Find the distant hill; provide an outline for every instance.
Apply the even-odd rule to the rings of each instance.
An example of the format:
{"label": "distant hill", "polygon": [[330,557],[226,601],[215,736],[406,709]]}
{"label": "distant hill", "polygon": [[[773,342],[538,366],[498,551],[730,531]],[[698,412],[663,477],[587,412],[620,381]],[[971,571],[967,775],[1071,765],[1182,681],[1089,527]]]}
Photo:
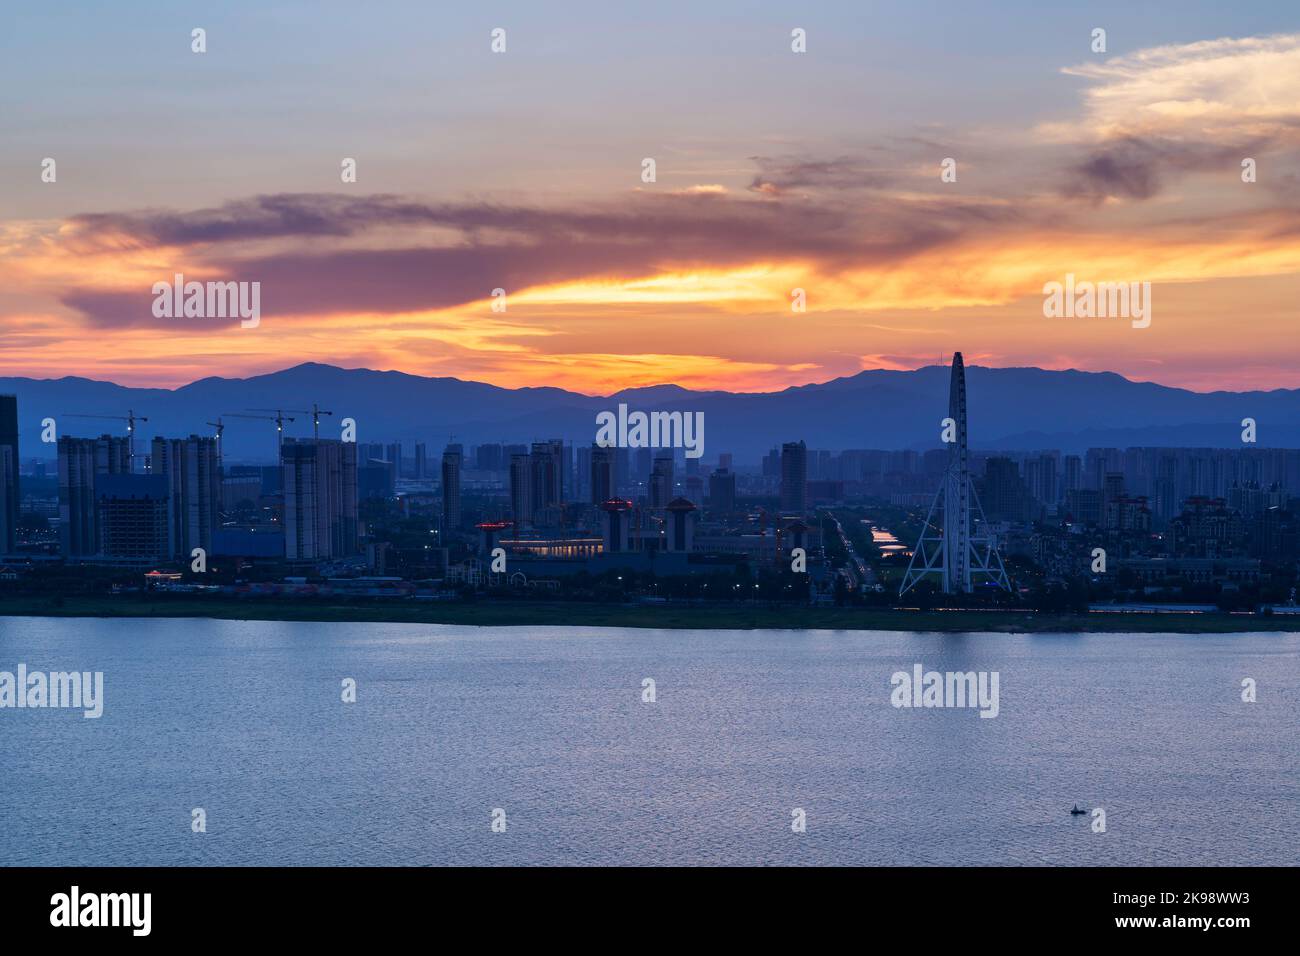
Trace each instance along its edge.
{"label": "distant hill", "polygon": [[[322,434],[337,436],[341,417],[357,419],[359,441],[425,441],[433,457],[452,436],[467,446],[489,441],[520,442],[556,437],[587,444],[595,437],[595,414],[625,401],[634,409],[705,412],[705,461],[726,450],[747,463],[784,441],[803,439],[814,449],[938,447],[940,419],[947,413],[948,367],[932,366],[912,371],[871,370],[826,382],[765,393],[696,392],[671,385],[626,390],[601,398],[554,388],[507,389],[479,382],[307,363],[246,379],[209,377],[173,390],[128,387],[81,378],[0,378],[0,392],[19,396],[21,457],[53,456],[53,447],[39,444],[41,419],[55,417],[60,434],[124,433],[124,423],[66,416],[70,413],[120,415],[131,409],[150,420],[139,427],[138,439],[214,432],[208,424],[219,415],[259,408],[305,409],[315,401],[336,414],[323,420]],[[1256,419],[1260,447],[1300,447],[1300,390],[1200,393],[1130,380],[1113,373],[970,366],[967,373],[972,446],[995,449],[1059,448],[1076,453],[1093,446],[1155,445],[1239,446],[1242,418]],[[273,423],[226,417],[225,451],[228,461],[270,459],[274,451]],[[299,413],[285,434],[310,435],[310,415]]]}

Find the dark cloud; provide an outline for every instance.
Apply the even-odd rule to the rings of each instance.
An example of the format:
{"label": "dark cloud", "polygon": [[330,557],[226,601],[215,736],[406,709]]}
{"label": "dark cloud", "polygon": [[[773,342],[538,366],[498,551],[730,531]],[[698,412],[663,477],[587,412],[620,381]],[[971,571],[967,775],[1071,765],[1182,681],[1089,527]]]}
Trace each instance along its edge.
{"label": "dark cloud", "polygon": [[[869,263],[896,262],[961,238],[973,229],[983,233],[1021,218],[1013,208],[966,205],[960,197],[945,197],[920,210],[878,197],[851,207],[836,199],[760,200],[742,197],[645,192],[634,193],[616,204],[550,209],[479,202],[429,203],[388,195],[352,197],[313,193],[260,196],[194,212],[149,211],[76,217],[77,240],[84,248],[179,246],[182,255],[158,281],[170,282],[175,271],[196,278],[260,282],[263,317],[289,313],[397,312],[448,307],[488,298],[495,287],[517,292],[536,285],[582,280],[648,276],[667,270],[731,267],[759,261],[812,261],[830,273]],[[150,287],[133,294],[79,287],[68,291],[61,300],[99,326],[164,325],[171,329],[213,320],[154,319]],[[804,177],[826,183],[850,174],[832,164],[803,163]],[[365,235],[365,248],[344,247],[344,240]],[[442,227],[436,238],[418,227]]]}
{"label": "dark cloud", "polygon": [[1107,143],[1095,150],[1083,161],[1069,168],[1066,173],[1066,184],[1060,191],[1067,197],[1099,202],[1111,197],[1146,201],[1160,193],[1170,179],[1190,174],[1221,172],[1229,182],[1239,179],[1241,158],[1248,156],[1259,156],[1284,144],[1279,136],[1257,137],[1234,143],[1190,143],[1180,140],[1127,136]]}
{"label": "dark cloud", "polygon": [[819,160],[795,158],[777,158],[756,156],[750,158],[759,168],[749,186],[750,191],[771,196],[777,196],[799,190],[856,190],[885,188],[892,178],[889,171],[866,163],[859,159],[846,157],[828,160]]}

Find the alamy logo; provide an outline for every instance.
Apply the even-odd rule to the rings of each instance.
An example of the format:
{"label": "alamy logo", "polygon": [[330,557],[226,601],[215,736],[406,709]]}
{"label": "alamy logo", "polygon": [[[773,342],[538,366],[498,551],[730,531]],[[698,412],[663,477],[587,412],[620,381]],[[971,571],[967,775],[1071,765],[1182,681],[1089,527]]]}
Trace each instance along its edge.
{"label": "alamy logo", "polygon": [[891,676],[891,704],[896,708],[942,707],[951,708],[978,708],[980,718],[995,718],[999,712],[999,672],[925,672],[922,664],[916,663],[911,674],[899,670]]}
{"label": "alamy logo", "polygon": [[595,442],[599,447],[658,448],[685,448],[685,458],[699,458],[703,455],[704,412],[654,411],[647,413],[640,411],[628,412],[628,405],[620,403],[617,412],[603,411],[596,415],[597,433]]}
{"label": "alamy logo", "polygon": [[81,893],[78,886],[73,885],[69,893],[56,893],[51,898],[50,925],[56,927],[130,927],[136,937],[148,936],[151,931],[151,893]]}
{"label": "alamy logo", "polygon": [[88,719],[100,718],[103,712],[103,672],[28,672],[26,663],[19,663],[16,672],[0,671],[0,708],[60,708],[83,709],[83,716]]}
{"label": "alamy logo", "polygon": [[1076,281],[1073,273],[1067,273],[1064,283],[1052,281],[1043,285],[1043,315],[1048,318],[1131,318],[1133,329],[1150,327],[1152,316],[1151,285],[1149,281],[1131,283]]}
{"label": "alamy logo", "polygon": [[161,280],[153,284],[152,292],[155,297],[152,310],[156,318],[241,318],[241,328],[256,328],[260,322],[260,282],[185,281],[183,273],[176,273],[172,284]]}

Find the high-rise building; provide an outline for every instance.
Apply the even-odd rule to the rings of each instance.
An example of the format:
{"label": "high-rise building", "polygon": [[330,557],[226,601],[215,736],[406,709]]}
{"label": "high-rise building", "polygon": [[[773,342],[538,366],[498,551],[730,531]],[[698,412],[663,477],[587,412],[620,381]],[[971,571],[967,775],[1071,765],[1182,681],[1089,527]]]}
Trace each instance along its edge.
{"label": "high-rise building", "polygon": [[1102,493],[1099,489],[1084,488],[1068,489],[1065,496],[1065,505],[1067,514],[1075,524],[1085,526],[1101,526],[1103,517],[1102,498]]}
{"label": "high-rise building", "polygon": [[483,444],[476,447],[475,452],[475,466],[477,470],[490,471],[500,471],[506,468],[507,462],[503,445],[499,443]]}
{"label": "high-rise building", "polygon": [[169,439],[154,437],[151,447],[151,472],[167,479],[169,555],[188,559],[196,548],[202,548],[207,554],[212,552],[213,533],[219,527],[222,483],[219,447],[216,438],[191,435],[188,439]]}
{"label": "high-rise building", "polygon": [[652,510],[663,510],[673,498],[674,478],[674,462],[671,455],[662,455],[654,457],[650,478],[648,493],[648,507]]}
{"label": "high-rise building", "polygon": [[557,511],[564,501],[563,488],[563,443],[559,439],[533,443],[531,453],[532,479],[531,499],[533,520],[537,522],[542,512],[546,512],[548,518],[555,519]]}
{"label": "high-rise building", "polygon": [[571,496],[574,501],[593,502],[592,476],[592,452],[597,446],[580,445],[574,449],[576,457],[573,486]]}
{"label": "high-rise building", "polygon": [[1024,480],[1030,495],[1039,502],[1045,505],[1054,505],[1058,500],[1056,460],[1050,453],[1027,458],[1024,463]]}
{"label": "high-rise building", "polygon": [[403,463],[402,450],[402,444],[399,442],[390,443],[385,446],[385,459],[393,464],[394,472],[396,477],[400,478],[404,477],[402,467]]}
{"label": "high-rise building", "polygon": [[443,528],[448,529],[456,529],[461,527],[462,520],[461,503],[461,470],[463,458],[463,447],[459,444],[448,444],[444,450],[441,467],[443,510]]}
{"label": "high-rise building", "polygon": [[705,482],[703,477],[697,473],[686,475],[681,484],[681,496],[694,503],[698,507],[702,506],[705,500],[704,493]]}
{"label": "high-rise building", "polygon": [[13,552],[17,545],[17,534],[14,504],[19,495],[19,489],[12,484],[11,465],[16,455],[16,449],[9,445],[0,444],[0,541],[4,551]]}
{"label": "high-rise building", "polygon": [[299,439],[285,438],[281,451],[284,476],[284,507],[285,557],[290,560],[320,560],[356,554],[359,546],[357,517],[358,503],[356,445],[332,439]]}
{"label": "high-rise building", "polygon": [[360,499],[383,499],[393,497],[395,493],[396,477],[393,464],[382,459],[364,459],[359,460],[357,472],[358,494]]}
{"label": "high-rise building", "polygon": [[614,498],[618,491],[616,484],[616,448],[593,445],[590,450],[591,490],[591,503],[598,506],[604,502]]}
{"label": "high-rise building", "polygon": [[1091,448],[1086,451],[1085,463],[1084,487],[1103,490],[1106,474],[1114,472],[1122,472],[1123,468],[1122,454],[1118,448]]}
{"label": "high-rise building", "polygon": [[62,436],[57,441],[59,505],[60,524],[59,529],[61,551],[65,558],[89,557],[98,553],[100,545],[95,488],[97,476],[127,474],[130,468],[129,439],[105,434],[96,439]]}
{"label": "high-rise building", "polygon": [[626,494],[631,492],[631,450],[626,447],[617,447],[615,451],[615,488],[616,494]]}
{"label": "high-rise building", "polygon": [[560,460],[560,488],[559,503],[571,500],[582,500],[574,494],[575,483],[574,478],[574,446],[570,443],[566,444],[561,441],[558,449]]}
{"label": "high-rise building", "polygon": [[1062,499],[1068,492],[1083,489],[1083,461],[1078,455],[1067,455],[1063,460],[1063,486],[1060,491]]}
{"label": "high-rise building", "polygon": [[414,477],[418,480],[423,480],[429,477],[426,448],[425,443],[418,441],[415,445],[415,473]]}
{"label": "high-rise building", "polygon": [[532,527],[533,521],[533,463],[531,455],[524,453],[511,455],[510,471],[511,516],[517,529]]}
{"label": "high-rise building", "polygon": [[168,476],[159,474],[120,474],[97,475],[94,489],[98,538],[97,554],[110,560],[159,561],[173,556],[169,515]]}
{"label": "high-rise building", "polygon": [[13,395],[0,395],[0,477],[0,553],[11,553],[15,550],[20,498],[18,421],[17,398]]}
{"label": "high-rise building", "polygon": [[736,476],[728,470],[720,467],[709,477],[709,511],[718,514],[731,514],[735,509],[736,485]]}
{"label": "high-rise building", "polygon": [[783,513],[803,515],[807,509],[807,450],[804,441],[783,443],[780,455],[780,506]]}
{"label": "high-rise building", "polygon": [[1123,472],[1107,472],[1104,477],[1101,488],[1102,492],[1102,501],[1103,515],[1108,504],[1125,496],[1125,484]]}
{"label": "high-rise building", "polygon": [[649,447],[637,447],[633,462],[633,469],[630,478],[631,487],[635,488],[648,487],[649,479],[651,474],[653,453]]}
{"label": "high-rise building", "polygon": [[980,497],[987,517],[992,521],[1022,521],[1030,511],[1027,500],[1028,493],[1021,478],[1019,467],[1015,461],[1007,457],[998,456],[987,459]]}

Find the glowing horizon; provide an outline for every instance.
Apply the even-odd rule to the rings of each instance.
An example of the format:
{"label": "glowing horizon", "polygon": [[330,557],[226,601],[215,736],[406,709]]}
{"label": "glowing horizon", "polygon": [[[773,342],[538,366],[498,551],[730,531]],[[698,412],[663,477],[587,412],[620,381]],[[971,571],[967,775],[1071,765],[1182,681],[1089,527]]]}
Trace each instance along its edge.
{"label": "glowing horizon", "polygon": [[[0,229],[0,376],[80,376],[139,386],[176,387],[210,375],[244,378],[310,361],[521,386],[554,385],[591,395],[656,384],[762,393],[834,379],[869,368],[917,369],[963,350],[975,364],[1103,371],[1198,391],[1300,387],[1300,348],[1294,330],[1300,279],[1300,212],[1293,189],[1300,152],[1300,32],[1280,5],[1271,30],[1228,36],[1207,3],[1179,23],[1206,31],[1198,41],[1114,9],[1113,53],[1090,54],[1087,32],[1054,19],[1021,37],[1012,72],[1035,90],[1016,101],[990,79],[983,110],[973,109],[947,65],[931,78],[919,53],[901,98],[914,121],[873,101],[869,136],[842,134],[839,102],[809,104],[800,137],[779,135],[752,97],[763,90],[777,114],[831,76],[846,88],[875,81],[860,47],[914,24],[904,9],[834,31],[812,25],[807,55],[784,53],[775,25],[753,24],[737,37],[737,70],[754,85],[719,90],[717,129],[687,111],[673,125],[625,106],[601,112],[603,139],[551,137],[523,114],[546,111],[529,85],[549,76],[580,103],[605,98],[526,46],[510,61],[469,45],[450,54],[467,96],[487,110],[475,84],[508,84],[512,163],[467,113],[443,117],[449,135],[434,153],[419,135],[388,136],[372,124],[365,81],[338,109],[303,120],[314,146],[283,137],[246,88],[218,92],[208,72],[231,61],[176,53],[170,68],[215,104],[240,105],[265,151],[278,144],[296,172],[238,163],[239,151],[211,142],[177,166],[154,133],[110,138],[111,163],[79,151],[70,133],[53,134],[28,103],[15,120],[16,143],[29,155],[59,157],[57,181],[42,183],[34,166],[8,182],[10,217]],[[257,329],[211,318],[157,319],[150,311],[152,285],[182,272],[189,281],[259,282],[263,312]],[[1151,282],[1154,321],[1139,331],[1121,319],[1045,319],[1042,288],[1070,273],[1090,282]],[[106,106],[108,93],[70,97],[85,76],[66,64],[34,98],[65,119]],[[81,48],[92,66],[135,45],[174,42],[164,23],[109,50]],[[29,12],[27,58],[49,53],[57,22]],[[214,19],[215,35],[248,38],[247,10]],[[340,116],[365,133],[358,142],[323,141]],[[136,77],[111,95],[136,101],[155,94]],[[655,31],[631,41],[648,62],[661,55]],[[430,189],[424,166],[443,152],[454,158]],[[963,21],[977,38],[1013,28],[1006,22]],[[358,182],[341,182],[338,157],[358,156]],[[554,107],[573,131],[588,129],[567,101]],[[641,181],[641,157],[656,156],[657,180]],[[707,50],[692,50],[683,69],[708,68]],[[223,155],[234,165],[221,177],[207,164]],[[519,13],[519,24],[544,36],[548,27]],[[394,105],[418,113],[422,104],[397,93]],[[665,100],[691,99],[668,78]],[[956,158],[956,181],[940,176],[945,158]],[[795,290],[803,290],[807,311],[791,310]],[[257,60],[267,82],[281,75]]]}

